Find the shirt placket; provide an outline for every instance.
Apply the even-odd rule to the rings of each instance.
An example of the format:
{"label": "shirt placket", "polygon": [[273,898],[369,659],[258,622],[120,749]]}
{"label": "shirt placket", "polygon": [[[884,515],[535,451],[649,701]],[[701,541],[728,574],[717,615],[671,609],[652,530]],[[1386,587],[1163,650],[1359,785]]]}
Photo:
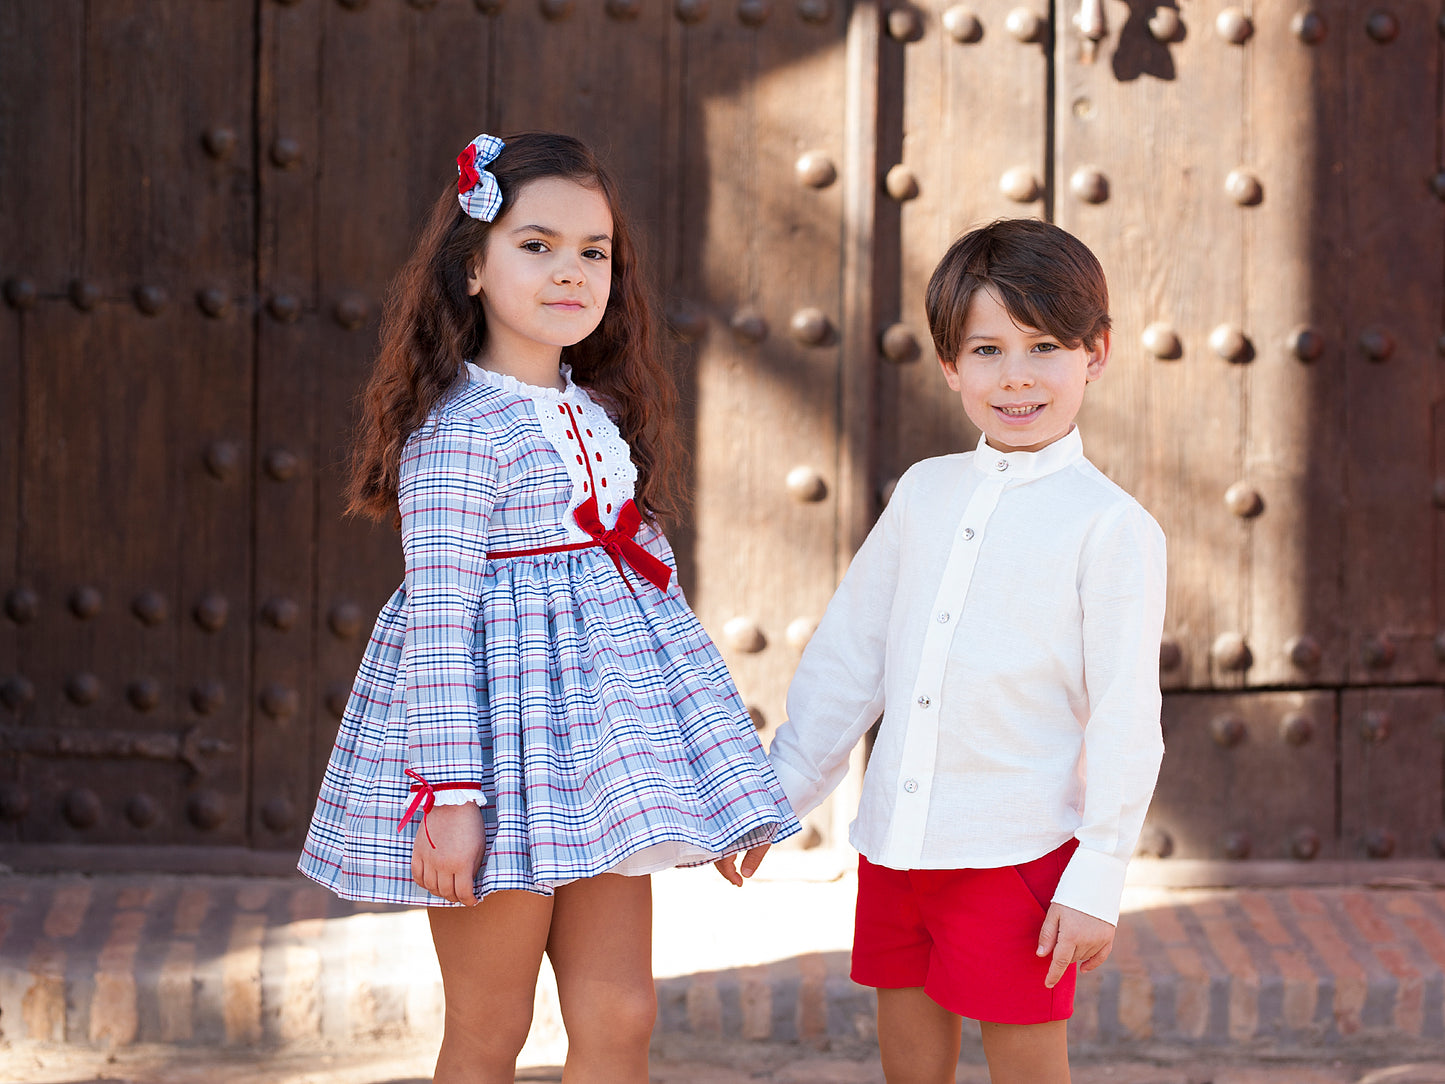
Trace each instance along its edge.
{"label": "shirt placket", "polygon": [[1009,462],[999,457],[968,501],[956,529],[945,567],[930,611],[914,683],[901,756],[888,851],[899,859],[897,868],[916,868],[921,861],[937,756],[943,680],[951,645],[973,576],[985,529],[1006,487]]}

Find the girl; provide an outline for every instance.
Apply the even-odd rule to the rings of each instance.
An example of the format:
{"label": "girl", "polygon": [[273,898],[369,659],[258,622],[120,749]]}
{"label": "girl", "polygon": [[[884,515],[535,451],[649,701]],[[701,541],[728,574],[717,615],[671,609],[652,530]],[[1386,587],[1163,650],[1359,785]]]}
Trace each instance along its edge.
{"label": "girl", "polygon": [[644,1081],[655,1006],[651,966],[651,871],[716,860],[786,837],[798,828],[728,673],[675,582],[672,555],[656,518],[677,508],[672,388],[655,341],[636,253],[610,177],[585,146],[566,136],[532,132],[503,141],[480,135],[458,158],[458,186],[439,200],[388,305],[352,463],[349,509],[400,524],[406,579],[378,616],[327,770],[299,869],[345,898],[428,905],[447,1007],[436,1082],[510,1082],[529,1027],[541,955],[553,962],[569,1048],[563,1079],[570,1083]]}

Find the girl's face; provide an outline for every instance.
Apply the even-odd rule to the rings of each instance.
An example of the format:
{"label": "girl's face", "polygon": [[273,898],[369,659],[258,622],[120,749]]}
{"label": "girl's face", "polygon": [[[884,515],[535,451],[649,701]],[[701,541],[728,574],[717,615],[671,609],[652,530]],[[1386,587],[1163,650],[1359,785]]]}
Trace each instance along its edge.
{"label": "girl's face", "polygon": [[613,221],[609,205],[601,191],[564,178],[543,178],[524,185],[490,229],[482,262],[468,276],[468,295],[480,297],[487,324],[486,357],[514,362],[550,357],[555,364],[563,347],[574,345],[589,335],[600,324],[610,295]]}
{"label": "girl's face", "polygon": [[1093,347],[1065,348],[1054,335],[1018,324],[991,289],[981,288],[971,296],[959,355],[954,363],[942,363],[949,388],[959,395],[967,416],[985,435],[990,446],[1000,451],[1037,451],[1070,432],[1083,401],[1085,386],[1100,375],[1108,358],[1110,340],[1107,331]]}

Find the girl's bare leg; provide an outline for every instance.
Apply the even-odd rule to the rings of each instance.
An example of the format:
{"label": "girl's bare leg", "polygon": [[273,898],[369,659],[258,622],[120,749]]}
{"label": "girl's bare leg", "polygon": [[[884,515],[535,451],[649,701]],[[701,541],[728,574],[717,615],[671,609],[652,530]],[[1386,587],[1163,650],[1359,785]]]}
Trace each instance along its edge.
{"label": "girl's bare leg", "polygon": [[981,1023],[983,1044],[993,1084],[1070,1084],[1067,1042],[1067,1021],[1060,1020],[1030,1025],[1014,1025],[985,1022]]}
{"label": "girl's bare leg", "polygon": [[546,949],[556,975],[560,1006],[568,1038],[568,1054],[563,1075],[564,1084],[645,1084],[648,1080],[648,1050],[657,1009],[651,964],[652,915],[650,878],[604,874],[560,886],[556,891],[550,936]]}
{"label": "girl's bare leg", "polygon": [[961,1017],[941,1007],[928,996],[921,987],[895,989],[878,988],[878,1034],[884,1074],[888,1084],[954,1084],[961,1041]]}
{"label": "girl's bare leg", "polygon": [[445,1030],[434,1076],[434,1084],[512,1084],[517,1057],[530,1030],[537,978],[552,918],[555,899],[524,891],[502,891],[489,894],[475,907],[429,908],[432,935],[442,973],[445,996]]}

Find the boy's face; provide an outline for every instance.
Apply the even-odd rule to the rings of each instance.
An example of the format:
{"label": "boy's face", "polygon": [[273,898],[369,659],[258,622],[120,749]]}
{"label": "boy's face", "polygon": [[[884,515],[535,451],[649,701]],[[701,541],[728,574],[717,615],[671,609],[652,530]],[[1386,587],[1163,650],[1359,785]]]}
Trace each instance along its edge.
{"label": "boy's face", "polygon": [[977,289],[970,302],[958,358],[954,362],[940,361],[949,387],[959,395],[968,418],[986,435],[989,446],[1002,451],[1038,451],[1069,433],[1083,401],[1085,385],[1101,374],[1110,351],[1107,331],[1093,347],[1066,348],[1048,332],[1017,325],[1004,306],[989,288]]}

